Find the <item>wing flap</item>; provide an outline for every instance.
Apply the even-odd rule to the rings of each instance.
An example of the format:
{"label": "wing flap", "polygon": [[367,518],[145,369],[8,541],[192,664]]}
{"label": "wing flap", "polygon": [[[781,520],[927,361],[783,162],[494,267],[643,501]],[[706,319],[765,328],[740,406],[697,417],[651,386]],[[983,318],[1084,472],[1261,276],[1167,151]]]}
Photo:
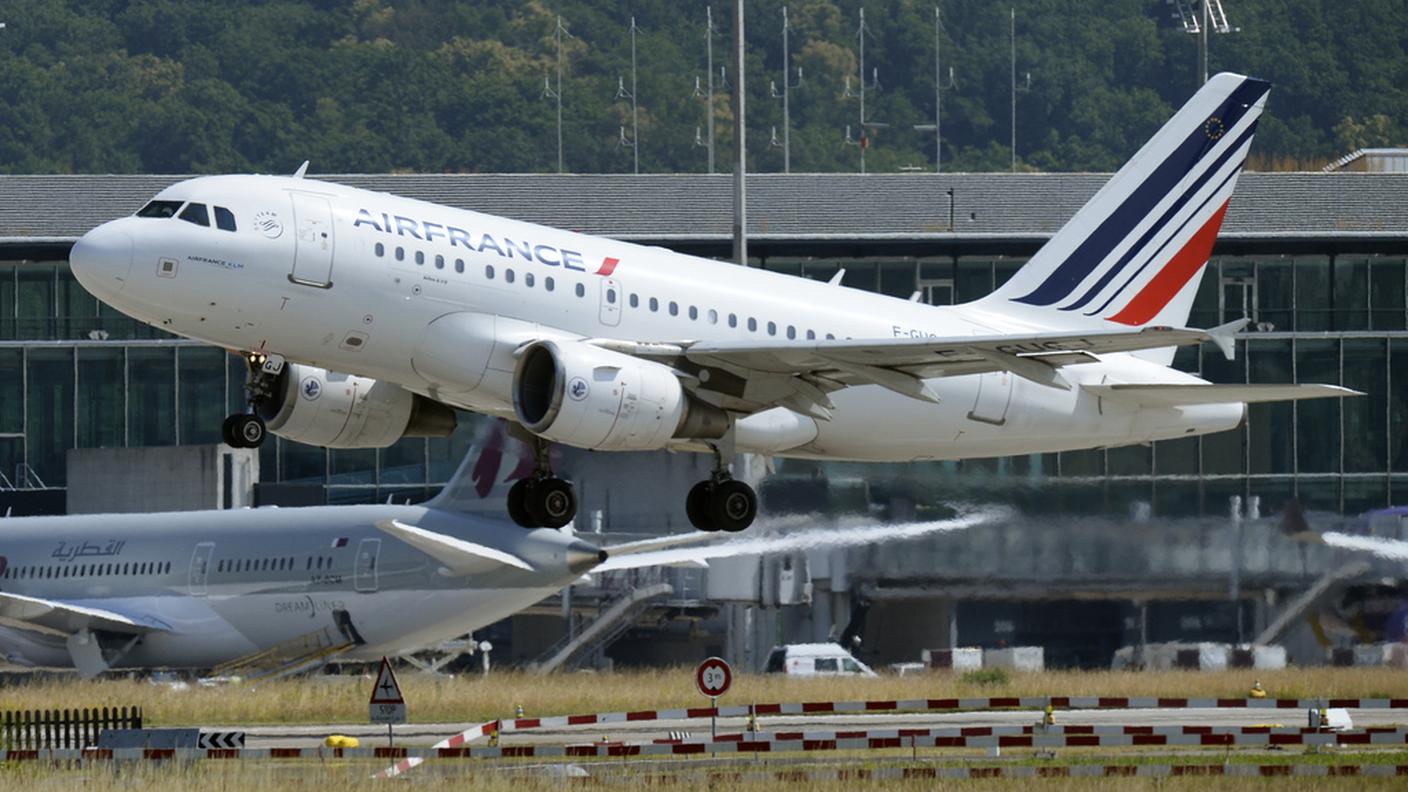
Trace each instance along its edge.
{"label": "wing flap", "polygon": [[1173,407],[1205,404],[1277,402],[1324,398],[1340,398],[1362,396],[1362,392],[1339,386],[1323,384],[1121,384],[1084,386],[1086,390],[1097,396],[1147,407]]}
{"label": "wing flap", "polygon": [[480,572],[497,565],[506,566],[525,571],[536,571],[529,563],[516,555],[494,548],[413,526],[391,519],[376,523],[379,529],[427,554],[439,561],[455,575],[465,575]]}
{"label": "wing flap", "polygon": [[21,629],[31,630],[57,636],[71,636],[86,630],[99,630],[133,635],[169,631],[170,627],[157,619],[143,615],[130,615],[103,608],[97,608],[76,602],[38,598],[0,591],[0,623]]}

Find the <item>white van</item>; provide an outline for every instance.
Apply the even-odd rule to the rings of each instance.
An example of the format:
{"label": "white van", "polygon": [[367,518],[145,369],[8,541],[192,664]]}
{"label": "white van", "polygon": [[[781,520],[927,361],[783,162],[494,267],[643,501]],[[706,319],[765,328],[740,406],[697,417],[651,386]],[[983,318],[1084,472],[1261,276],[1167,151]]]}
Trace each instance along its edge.
{"label": "white van", "polygon": [[840,646],[833,643],[816,643],[812,644],[794,644],[775,647],[770,654],[765,669],[765,673],[781,673],[798,676],[876,676],[875,672],[863,663],[857,660]]}

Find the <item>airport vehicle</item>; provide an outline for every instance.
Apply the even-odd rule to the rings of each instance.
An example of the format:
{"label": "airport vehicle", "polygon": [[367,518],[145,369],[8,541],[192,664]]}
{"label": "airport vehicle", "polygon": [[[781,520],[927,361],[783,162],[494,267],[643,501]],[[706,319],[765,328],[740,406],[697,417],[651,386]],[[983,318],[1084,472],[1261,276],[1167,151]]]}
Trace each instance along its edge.
{"label": "airport vehicle", "polygon": [[986,298],[958,306],[932,306],[819,282],[305,178],[243,175],[194,178],[168,187],[132,216],[108,222],[82,236],[71,253],[73,271],[85,288],[118,309],[152,325],[237,352],[249,363],[249,410],[225,420],[225,438],[231,445],[258,446],[268,430],[297,441],[336,448],[384,447],[404,436],[448,433],[455,406],[511,420],[536,447],[536,472],[515,487],[507,506],[523,527],[566,525],[577,510],[572,486],[552,473],[550,443],[607,451],[689,450],[714,454],[715,471],[686,495],[689,520],[701,530],[743,530],[756,516],[756,493],[729,473],[736,453],[874,462],[953,459],[1124,445],[1222,431],[1240,425],[1248,402],[1347,396],[1354,392],[1329,385],[1213,384],[1170,367],[1176,346],[1213,341],[1229,356],[1242,321],[1208,331],[1183,327],[1269,91],[1268,82],[1224,73],[1213,78],[1010,280]]}
{"label": "airport vehicle", "polygon": [[812,643],[808,644],[793,644],[774,647],[768,658],[764,673],[780,673],[797,676],[876,676],[875,672],[836,643]]}
{"label": "airport vehicle", "polygon": [[[555,529],[525,531],[504,521],[470,516],[459,505],[475,499],[472,454],[440,495],[423,505],[371,505],[2,519],[5,540],[0,552],[0,654],[13,665],[74,668],[87,678],[110,668],[210,668],[264,653],[289,652],[288,660],[369,661],[430,646],[486,626],[557,592],[606,560],[608,552]],[[629,565],[630,554],[712,535],[694,533],[621,547],[615,566]]]}

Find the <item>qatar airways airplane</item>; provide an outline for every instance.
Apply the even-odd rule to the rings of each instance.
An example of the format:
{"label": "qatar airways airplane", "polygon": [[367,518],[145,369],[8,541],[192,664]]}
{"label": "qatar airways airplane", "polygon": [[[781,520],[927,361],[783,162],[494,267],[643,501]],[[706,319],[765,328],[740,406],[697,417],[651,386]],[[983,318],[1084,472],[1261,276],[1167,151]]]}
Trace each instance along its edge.
{"label": "qatar airways airplane", "polygon": [[685,502],[692,524],[703,530],[742,530],[755,519],[757,496],[729,473],[735,453],[836,460],[903,461],[998,456],[1140,443],[1234,429],[1245,417],[1245,403],[1353,395],[1333,385],[1214,385],[1170,367],[1176,346],[1214,340],[1229,356],[1242,321],[1208,331],[1183,327],[1268,94],[1268,82],[1227,73],[1215,76],[1009,281],[986,298],[958,306],[930,306],[849,288],[516,221],[301,177],[241,175],[196,178],[172,185],[135,214],[94,228],[74,245],[70,263],[80,283],[105,302],[151,325],[240,353],[249,362],[249,411],[226,419],[225,438],[231,445],[257,446],[269,431],[302,442],[336,448],[385,447],[401,437],[449,432],[455,407],[507,418],[534,444],[539,466],[510,493],[509,512],[523,526],[562,527],[575,515],[572,485],[551,473],[550,443],[607,451],[692,450],[715,455],[715,473],[691,489]]}

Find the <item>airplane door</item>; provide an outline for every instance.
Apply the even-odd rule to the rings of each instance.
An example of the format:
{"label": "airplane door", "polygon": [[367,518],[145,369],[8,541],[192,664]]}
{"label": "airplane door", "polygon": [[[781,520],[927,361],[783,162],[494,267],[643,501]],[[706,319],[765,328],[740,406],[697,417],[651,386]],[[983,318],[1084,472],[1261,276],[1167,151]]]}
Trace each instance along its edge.
{"label": "airplane door", "polygon": [[293,268],[289,278],[294,283],[323,288],[330,288],[334,246],[332,214],[329,202],[325,197],[292,191],[295,232],[295,254]]}
{"label": "airplane door", "polygon": [[360,540],[357,551],[354,574],[354,585],[357,592],[376,592],[378,583],[377,565],[381,541],[378,537]]}
{"label": "airplane door", "polygon": [[602,279],[601,292],[600,320],[602,324],[609,326],[616,326],[620,323],[621,305],[624,300],[624,295],[620,285],[616,279],[608,277]]}
{"label": "airplane door", "polygon": [[1005,422],[1012,395],[1012,375],[1006,370],[979,375],[979,383],[974,406],[968,415],[968,419],[1002,426]]}
{"label": "airplane door", "polygon": [[215,544],[211,542],[203,542],[196,545],[190,564],[189,577],[190,595],[195,596],[203,596],[207,594],[210,565]]}

